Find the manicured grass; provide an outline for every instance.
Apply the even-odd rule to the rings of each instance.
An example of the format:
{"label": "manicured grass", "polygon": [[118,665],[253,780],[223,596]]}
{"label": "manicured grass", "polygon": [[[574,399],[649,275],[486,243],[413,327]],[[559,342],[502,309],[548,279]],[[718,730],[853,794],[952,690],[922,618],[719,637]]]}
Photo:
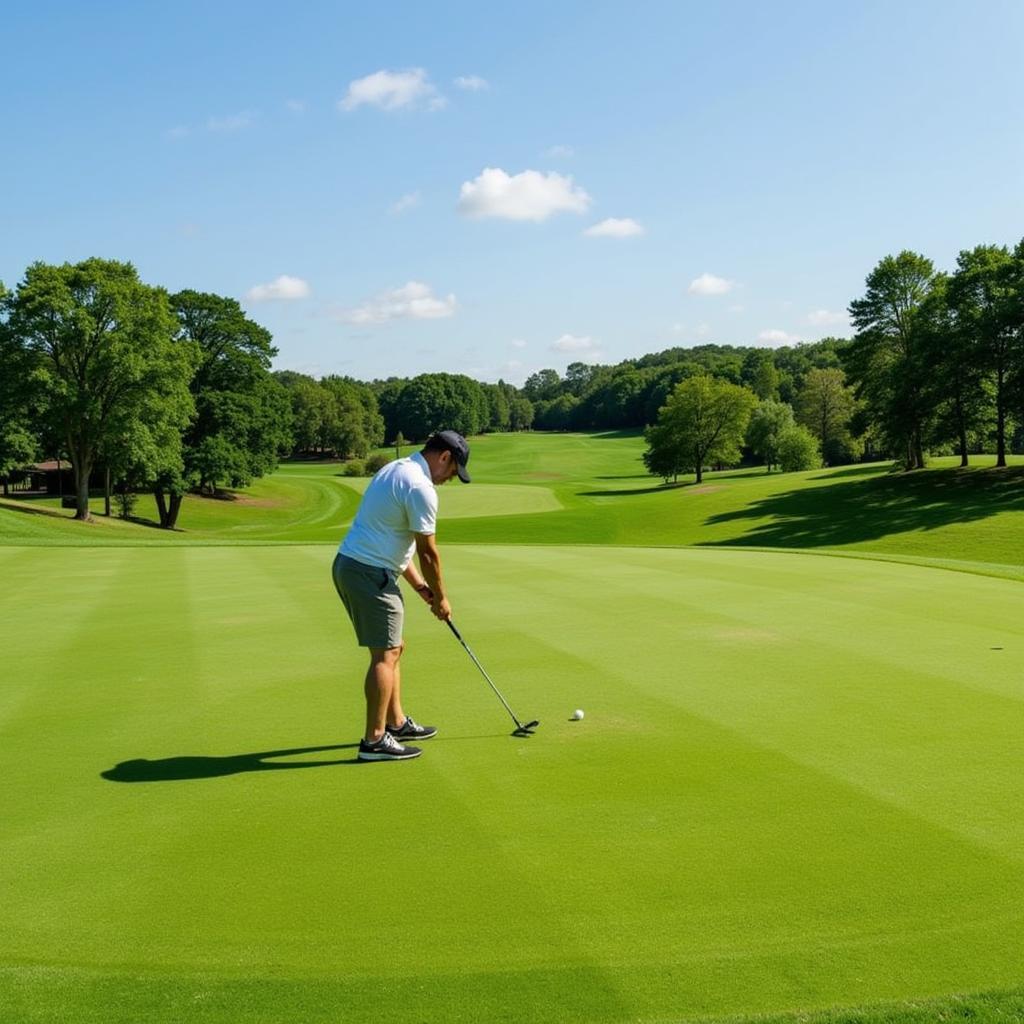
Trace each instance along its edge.
{"label": "manicured grass", "polygon": [[[669,1021],[808,1013],[837,1007],[890,1006],[821,1020],[918,1021],[966,1006],[982,1020],[1012,1020],[1019,1011],[1024,910],[1024,619],[1018,582],[895,563],[742,550],[452,545],[446,558],[457,624],[516,709],[543,722],[532,740],[511,739],[506,715],[453,638],[420,607],[410,607],[405,685],[410,711],[443,729],[417,763],[353,765],[361,717],[362,662],[329,584],[330,546],[314,546],[0,550],[5,645],[0,754],[5,790],[0,865],[5,927],[0,931],[0,1000],[6,1021],[339,1021],[372,1019],[380,1005],[402,1007],[417,1021]],[[917,1007],[919,1001],[989,990],[1002,994]]]}
{"label": "manicured grass", "polygon": [[[629,433],[598,435],[490,435],[473,440],[473,486],[447,485],[441,494],[441,537],[447,543],[610,544],[654,546],[721,545],[866,553],[957,563],[959,567],[1024,578],[1024,457],[1011,457],[1011,467],[995,470],[992,456],[975,457],[971,469],[960,471],[952,458],[935,459],[928,470],[909,475],[891,472],[888,463],[788,474],[767,474],[759,468],[705,474],[704,483],[665,487],[642,471],[643,438]],[[56,502],[0,502],[0,544],[141,544],[335,543],[354,514],[365,480],[344,477],[338,463],[286,463],[232,500],[186,497],[177,533],[111,520],[84,527],[53,508]],[[140,498],[139,515],[152,515],[152,498]],[[25,507],[46,509],[56,515],[27,512]]]}
{"label": "manicured grass", "polygon": [[78,525],[47,500],[0,502],[1,769],[5,783],[0,843],[0,1019],[3,1023],[344,1022],[398,1012],[418,1022],[767,1022],[774,1024],[921,1024],[930,1020],[1024,1021],[1024,815],[1024,599],[1024,458],[999,471],[986,459],[964,472],[945,459],[908,478],[879,465],[781,475],[750,469],[706,475],[703,486],[663,487],[642,472],[636,434],[490,436],[473,440],[473,485],[442,490],[440,536],[458,626],[519,713],[543,721],[532,740],[511,739],[506,714],[455,640],[416,603],[410,607],[404,677],[409,711],[443,730],[414,764],[356,765],[364,663],[329,581],[330,557],[366,486],[333,463],[290,463],[231,500],[187,497],[176,534],[114,519]]}

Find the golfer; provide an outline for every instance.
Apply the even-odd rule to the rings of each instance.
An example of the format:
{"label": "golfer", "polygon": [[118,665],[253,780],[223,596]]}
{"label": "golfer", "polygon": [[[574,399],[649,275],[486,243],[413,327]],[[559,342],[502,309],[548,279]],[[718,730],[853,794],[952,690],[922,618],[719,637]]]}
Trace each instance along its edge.
{"label": "golfer", "polygon": [[[436,489],[457,474],[463,483],[471,482],[466,467],[470,450],[462,435],[445,429],[430,436],[421,451],[389,463],[376,474],[365,491],[351,528],[340,545],[332,569],[334,584],[353,624],[359,645],[369,648],[370,663],[365,679],[366,727],[357,758],[367,761],[401,760],[418,757],[422,750],[404,741],[428,739],[437,733],[434,727],[420,725],[404,713],[401,697],[400,661],[403,650],[404,601],[397,581],[400,575],[429,606],[438,620],[447,621],[452,614],[442,578],[440,555],[434,538],[438,503]],[[420,568],[411,560],[415,551]]]}

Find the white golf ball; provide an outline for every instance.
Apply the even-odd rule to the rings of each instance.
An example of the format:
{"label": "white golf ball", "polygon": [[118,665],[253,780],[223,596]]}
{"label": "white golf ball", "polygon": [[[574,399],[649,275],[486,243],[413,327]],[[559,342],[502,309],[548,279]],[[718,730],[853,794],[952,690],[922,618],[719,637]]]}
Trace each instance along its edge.
{"label": "white golf ball", "polygon": [[584,711],[581,709],[576,709],[572,715],[572,720],[582,720],[584,717]]}

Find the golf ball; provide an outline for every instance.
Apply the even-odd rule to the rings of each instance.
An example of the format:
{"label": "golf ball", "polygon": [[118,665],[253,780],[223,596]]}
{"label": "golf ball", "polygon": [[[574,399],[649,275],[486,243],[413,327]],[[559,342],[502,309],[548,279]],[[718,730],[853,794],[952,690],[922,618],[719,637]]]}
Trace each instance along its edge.
{"label": "golf ball", "polygon": [[576,709],[572,715],[572,720],[582,720],[584,717],[584,711],[581,709]]}

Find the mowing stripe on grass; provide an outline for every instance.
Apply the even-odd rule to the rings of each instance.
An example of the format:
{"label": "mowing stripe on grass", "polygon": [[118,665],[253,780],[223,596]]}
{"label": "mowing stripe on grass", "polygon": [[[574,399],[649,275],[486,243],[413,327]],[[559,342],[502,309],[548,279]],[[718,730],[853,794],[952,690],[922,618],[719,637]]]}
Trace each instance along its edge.
{"label": "mowing stripe on grass", "polygon": [[[450,547],[445,564],[458,624],[514,707],[544,723],[530,741],[509,738],[506,716],[455,641],[421,603],[410,601],[403,681],[408,711],[443,730],[411,765],[355,765],[365,666],[329,581],[332,544],[315,547],[133,550],[32,552],[39,575],[69,573],[73,587],[33,593],[60,665],[77,672],[34,674],[32,652],[8,643],[19,701],[0,727],[0,768],[6,781],[0,884],[9,893],[0,945],[0,994],[28,1020],[73,1005],[77,1020],[180,1020],[186,996],[196,1021],[352,1019],[382,997],[411,1002],[422,1021],[524,1020],[657,1020],[859,1004],[1010,986],[1019,982],[1024,899],[1019,806],[1024,757],[1012,738],[1024,732],[1018,593],[1008,582],[878,562],[747,552]],[[1001,634],[1006,658],[984,678],[974,648]],[[0,594],[0,623],[19,598]],[[384,939],[368,923],[396,920]],[[588,710],[584,722],[565,721],[575,706]]]}

